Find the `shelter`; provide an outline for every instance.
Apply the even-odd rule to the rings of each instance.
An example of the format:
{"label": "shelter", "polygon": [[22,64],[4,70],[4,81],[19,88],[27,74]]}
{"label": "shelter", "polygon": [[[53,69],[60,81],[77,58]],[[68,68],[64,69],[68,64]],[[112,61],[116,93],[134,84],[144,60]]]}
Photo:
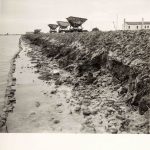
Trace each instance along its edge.
{"label": "shelter", "polygon": [[143,17],[142,20],[143,21],[135,22],[126,22],[125,18],[124,21],[124,30],[139,30],[143,29],[146,30],[150,29],[150,21],[144,21]]}
{"label": "shelter", "polygon": [[56,30],[58,26],[57,24],[48,24],[48,25],[50,28],[50,33],[53,33],[58,32]]}
{"label": "shelter", "polygon": [[83,30],[82,24],[86,21],[88,20],[85,18],[75,17],[71,16],[67,18],[66,18],[70,25],[70,31],[75,31],[82,32]]}
{"label": "shelter", "polygon": [[57,23],[59,27],[59,32],[68,32],[68,26],[71,25],[67,22],[63,21],[57,21]]}

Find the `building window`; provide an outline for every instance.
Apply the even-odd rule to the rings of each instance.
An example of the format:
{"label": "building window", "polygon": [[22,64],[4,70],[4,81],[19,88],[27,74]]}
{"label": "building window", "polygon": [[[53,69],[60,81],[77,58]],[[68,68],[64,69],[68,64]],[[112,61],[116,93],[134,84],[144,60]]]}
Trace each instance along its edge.
{"label": "building window", "polygon": [[138,30],[138,25],[137,28]]}
{"label": "building window", "polygon": [[146,30],[146,25],[145,28]]}
{"label": "building window", "polygon": [[130,26],[128,26],[128,29],[130,29]]}
{"label": "building window", "polygon": [[146,27],[149,28],[149,26]]}

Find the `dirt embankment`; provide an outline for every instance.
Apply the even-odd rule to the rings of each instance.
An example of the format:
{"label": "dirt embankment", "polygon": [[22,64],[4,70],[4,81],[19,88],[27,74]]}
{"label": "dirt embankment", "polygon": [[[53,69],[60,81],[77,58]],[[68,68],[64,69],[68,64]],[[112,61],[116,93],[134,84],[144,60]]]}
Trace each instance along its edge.
{"label": "dirt embankment", "polygon": [[[150,87],[150,31],[120,31],[116,32],[93,32],[83,33],[49,34],[25,35],[22,38],[30,40],[30,43],[41,47],[41,49],[35,49],[35,52],[28,55],[34,58],[34,55],[39,52],[50,61],[54,61],[58,63],[60,68],[65,69],[73,75],[66,78],[56,78],[56,84],[59,85],[63,83],[74,85],[73,96],[74,94],[74,101],[70,101],[70,105],[72,106],[74,112],[83,114],[86,118],[83,126],[83,130],[85,129],[91,132],[103,132],[102,130],[112,133],[149,133],[149,119],[148,110],[150,106],[150,94],[149,96]],[[42,79],[47,80],[52,79],[51,75],[47,73],[42,73]],[[40,67],[47,64],[43,64],[44,61],[39,60],[37,66],[39,74],[40,72]]]}

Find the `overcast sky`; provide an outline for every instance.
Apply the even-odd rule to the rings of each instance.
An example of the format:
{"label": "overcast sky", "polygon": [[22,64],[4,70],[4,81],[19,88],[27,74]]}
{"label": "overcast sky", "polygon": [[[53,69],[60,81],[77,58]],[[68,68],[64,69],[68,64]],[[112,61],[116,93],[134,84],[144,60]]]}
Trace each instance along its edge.
{"label": "overcast sky", "polygon": [[65,20],[66,17],[73,16],[84,17],[88,19],[84,24],[84,28],[90,30],[94,27],[97,27],[102,30],[114,30],[113,20],[117,27],[117,19],[118,21],[118,29],[122,29],[123,20],[125,17],[127,21],[140,21],[142,17],[147,21],[150,21],[150,0],[0,0],[0,33],[7,33],[5,32],[14,33],[24,33],[27,31],[32,31],[36,28],[41,28],[45,32],[49,31],[47,24],[54,23],[58,20]]}

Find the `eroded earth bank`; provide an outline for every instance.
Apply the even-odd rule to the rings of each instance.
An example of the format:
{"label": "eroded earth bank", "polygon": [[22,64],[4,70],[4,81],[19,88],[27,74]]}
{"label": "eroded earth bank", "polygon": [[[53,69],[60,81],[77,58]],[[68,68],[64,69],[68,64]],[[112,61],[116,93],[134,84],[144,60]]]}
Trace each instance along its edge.
{"label": "eroded earth bank", "polygon": [[14,74],[16,78],[16,90],[15,94],[16,102],[14,106],[13,112],[8,114],[7,123],[6,121],[8,132],[46,132],[97,133],[149,133],[149,117],[150,97],[149,93],[150,89],[150,31],[119,31],[117,32],[91,32],[83,33],[35,34],[25,35],[21,37],[20,47],[23,48],[16,59],[16,70]]}

